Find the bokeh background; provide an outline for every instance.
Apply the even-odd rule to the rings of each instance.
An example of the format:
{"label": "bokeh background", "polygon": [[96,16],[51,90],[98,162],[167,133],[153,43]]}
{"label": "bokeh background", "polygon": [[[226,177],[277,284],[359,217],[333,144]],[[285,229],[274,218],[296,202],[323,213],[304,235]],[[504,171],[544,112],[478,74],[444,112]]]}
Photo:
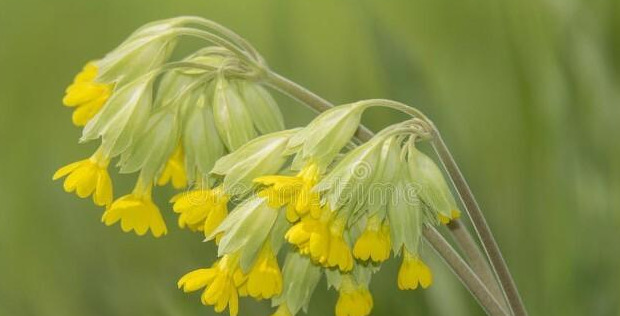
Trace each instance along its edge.
{"label": "bokeh background", "polygon": [[[50,181],[55,168],[89,155],[94,145],[78,145],[79,130],[70,124],[70,111],[60,104],[64,89],[85,62],[103,55],[143,22],[180,15],[198,15],[216,20],[248,38],[264,55],[274,69],[338,104],[366,98],[391,98],[417,106],[436,121],[482,205],[532,315],[620,315],[620,2],[613,0],[467,0],[459,1],[437,0],[147,0],[1,0],[0,13],[0,315],[214,315],[212,308],[200,306],[198,296],[184,295],[174,287],[179,276],[189,270],[210,264],[214,257],[213,247],[202,243],[196,235],[176,229],[169,206],[163,207],[171,230],[167,238],[137,237],[100,224],[101,209],[62,191],[61,184]],[[433,263],[437,282],[429,291],[399,292],[396,286],[397,263],[391,262],[374,279],[375,315],[479,315],[483,313],[439,260]],[[326,292],[324,281],[317,289],[309,315],[330,315],[337,296],[332,292]],[[313,114],[288,99],[280,98],[290,127],[308,122]],[[378,111],[364,118],[367,125],[375,129],[401,118],[390,112]],[[269,305],[243,300],[242,315],[269,315]],[[116,194],[130,189],[132,176],[117,178]],[[165,189],[156,192],[162,206],[173,193]]]}

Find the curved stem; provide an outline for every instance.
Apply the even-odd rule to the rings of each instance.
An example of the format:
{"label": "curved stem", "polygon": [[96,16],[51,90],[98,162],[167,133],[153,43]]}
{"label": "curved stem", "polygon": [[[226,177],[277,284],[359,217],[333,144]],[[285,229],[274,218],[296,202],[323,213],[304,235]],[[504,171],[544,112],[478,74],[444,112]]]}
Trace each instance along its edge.
{"label": "curved stem", "polygon": [[[267,71],[265,81],[271,87],[308,106],[318,113],[326,111],[335,106],[328,101],[319,96],[296,83],[272,71]],[[355,136],[363,141],[369,141],[373,136],[375,134],[364,126],[360,126],[357,131]]]}
{"label": "curved stem", "polygon": [[525,308],[514,281],[497,243],[475,198],[465,179],[453,158],[450,152],[437,129],[435,129],[432,144],[454,185],[471,220],[475,230],[489,259],[494,272],[504,291],[506,300],[509,304],[511,310],[515,315],[520,316],[527,315]]}
{"label": "curved stem", "polygon": [[253,57],[262,62],[263,60],[262,56],[258,52],[246,39],[240,36],[236,33],[222,25],[218,23],[201,17],[195,16],[188,16],[184,18],[187,21],[207,28],[214,31],[218,32],[238,45],[250,53]]}
{"label": "curved stem", "polygon": [[424,237],[433,248],[448,265],[461,281],[464,285],[489,315],[509,315],[489,291],[485,285],[467,264],[444,238],[434,227],[425,226],[423,232]]}
{"label": "curved stem", "polygon": [[[317,112],[324,112],[334,107],[331,103],[296,83],[272,71],[266,71],[265,83],[273,88],[310,107]],[[356,137],[363,141],[368,141],[374,136],[373,132],[361,125],[356,132]],[[447,247],[442,248],[441,251],[436,249],[448,264],[452,266],[456,261],[453,260],[449,261],[445,259],[446,253],[451,253],[451,258],[459,257],[458,253],[448,244]],[[402,111],[404,110],[413,109],[401,103],[391,101],[387,103],[391,107]],[[484,291],[477,291],[480,296],[485,293],[492,296],[486,287]],[[459,277],[464,284],[468,280],[475,283],[470,277],[466,279]],[[483,299],[485,301],[497,301],[492,297]],[[415,115],[421,118],[428,120],[424,115]],[[477,298],[481,305],[483,300]],[[431,244],[435,247],[437,242]],[[465,286],[469,288],[470,286],[475,287],[475,285]],[[411,114],[413,112],[406,112]],[[440,236],[442,240],[444,238]]]}
{"label": "curved stem", "polygon": [[205,31],[193,28],[186,27],[182,27],[177,29],[180,35],[185,35],[200,38],[227,49],[234,53],[239,57],[244,59],[247,63],[257,68],[262,69],[264,66],[260,64],[250,56],[249,56],[247,52],[229,41],[215,34]]}
{"label": "curved stem", "polygon": [[503,293],[486,258],[480,249],[478,245],[470,233],[459,219],[453,219],[446,225],[453,237],[459,248],[462,249],[471,266],[472,269],[487,286],[494,297],[500,299],[502,307],[506,308],[504,297]]}

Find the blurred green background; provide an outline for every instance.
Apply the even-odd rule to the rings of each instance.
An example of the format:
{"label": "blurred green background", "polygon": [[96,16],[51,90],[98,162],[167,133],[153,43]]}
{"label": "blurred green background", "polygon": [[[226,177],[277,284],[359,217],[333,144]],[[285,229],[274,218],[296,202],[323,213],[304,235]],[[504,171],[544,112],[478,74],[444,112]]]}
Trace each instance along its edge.
{"label": "blurred green background", "polygon": [[[175,286],[177,278],[189,270],[210,264],[214,257],[213,247],[202,243],[196,235],[177,229],[166,201],[173,192],[159,189],[157,196],[171,231],[165,239],[138,238],[100,224],[101,209],[62,191],[62,184],[50,181],[55,168],[90,155],[94,145],[77,145],[80,131],[70,124],[70,111],[60,104],[64,89],[86,61],[103,56],[143,22],[180,15],[198,15],[218,21],[249,39],[265,56],[272,68],[336,103],[368,98],[391,98],[417,106],[435,120],[481,203],[532,315],[620,315],[620,17],[620,2],[613,0],[401,0],[173,0],[2,0],[0,4],[0,269],[0,315],[213,315],[212,308],[200,306],[198,296],[183,295]],[[396,286],[397,263],[391,262],[375,278],[372,287],[375,297],[374,315],[478,315],[482,312],[440,261],[433,264],[437,282],[429,291],[400,292]],[[337,296],[319,285],[309,315],[330,315]],[[284,98],[280,99],[291,127],[307,122],[312,113]],[[244,299],[241,315],[269,315],[269,305]],[[374,129],[399,119],[393,113],[375,112],[364,119]],[[117,195],[130,189],[132,176],[115,177]]]}

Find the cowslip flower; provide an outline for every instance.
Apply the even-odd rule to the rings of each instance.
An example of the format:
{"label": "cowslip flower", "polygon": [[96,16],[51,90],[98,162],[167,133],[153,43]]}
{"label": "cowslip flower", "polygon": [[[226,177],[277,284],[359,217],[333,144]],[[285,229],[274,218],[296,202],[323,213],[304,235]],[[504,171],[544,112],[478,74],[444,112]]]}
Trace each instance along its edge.
{"label": "cowslip flower", "polygon": [[53,181],[66,176],[63,187],[67,193],[74,192],[80,197],[85,198],[92,195],[93,201],[97,206],[107,206],[111,204],[113,197],[113,191],[112,182],[108,173],[107,168],[109,160],[103,156],[101,152],[97,151],[94,155],[87,159],[72,163],[57,170],[53,176]]}
{"label": "cowslip flower", "polygon": [[102,216],[102,220],[108,227],[120,221],[121,231],[128,232],[132,231],[140,236],[145,234],[149,229],[154,237],[159,237],[167,233],[167,228],[159,209],[152,201],[151,196],[152,184],[139,179],[132,193],[124,196],[114,201],[106,210]]}
{"label": "cowslip flower", "polygon": [[422,261],[418,255],[412,254],[405,250],[404,252],[403,259],[398,275],[398,287],[402,290],[415,290],[420,286],[425,289],[431,285],[433,280],[430,268]]}
{"label": "cowslip flower", "polygon": [[289,229],[285,236],[288,242],[294,245],[299,249],[300,253],[308,255],[316,262],[326,267],[336,267],[342,271],[350,271],[353,267],[353,258],[350,247],[344,238],[346,218],[342,217],[333,217],[334,214],[328,209],[324,209],[320,219],[315,219],[310,216],[304,218]]}
{"label": "cowslip flower", "polygon": [[163,186],[170,182],[175,189],[181,189],[187,186],[187,178],[185,170],[183,147],[179,144],[173,153],[166,163],[164,168],[157,182],[158,186]]}
{"label": "cowslip flower", "polygon": [[216,312],[222,312],[228,307],[231,316],[236,316],[239,310],[238,301],[239,297],[238,288],[242,283],[246,281],[246,277],[240,270],[238,263],[238,256],[225,256],[215,262],[211,268],[205,269],[200,269],[190,272],[182,277],[178,282],[178,287],[185,292],[193,292],[204,288],[201,298],[201,302],[205,305],[213,305]]}
{"label": "cowslip flower", "polygon": [[369,315],[374,305],[372,297],[369,291],[365,286],[358,284],[350,276],[346,276],[342,279],[339,291],[339,297],[335,309],[336,316],[365,316]]}
{"label": "cowslip flower", "polygon": [[66,106],[75,108],[72,117],[73,124],[77,126],[84,126],[90,119],[96,115],[106,102],[110,96],[114,85],[109,83],[97,82],[98,68],[95,60],[86,64],[83,68],[81,72],[76,75],[73,82],[66,90],[62,103]]}
{"label": "cowslip flower", "polygon": [[179,214],[178,221],[179,227],[184,228],[186,227],[191,230],[203,232],[205,236],[209,236],[220,223],[225,219],[228,214],[228,202],[230,197],[224,193],[220,186],[213,189],[197,189],[187,192],[183,192],[178,194],[171,199],[171,203],[173,203],[173,209],[175,213]]}
{"label": "cowslip flower", "polygon": [[257,299],[269,299],[282,292],[282,275],[275,255],[268,241],[261,250],[254,264],[247,275],[247,281],[240,286],[239,291],[242,296],[248,295]]}
{"label": "cowslip flower", "polygon": [[286,206],[287,210],[286,214],[289,221],[294,222],[309,213],[313,217],[318,217],[321,211],[319,194],[313,190],[319,178],[319,166],[313,163],[309,163],[297,174],[293,176],[274,175],[255,178],[254,182],[268,187],[259,192],[259,195],[267,198],[271,206],[275,208]]}
{"label": "cowslip flower", "polygon": [[374,215],[369,217],[365,228],[361,236],[356,241],[353,249],[353,253],[356,258],[363,261],[371,260],[376,263],[386,261],[389,257],[391,249],[390,233],[388,224],[383,222],[377,215]]}

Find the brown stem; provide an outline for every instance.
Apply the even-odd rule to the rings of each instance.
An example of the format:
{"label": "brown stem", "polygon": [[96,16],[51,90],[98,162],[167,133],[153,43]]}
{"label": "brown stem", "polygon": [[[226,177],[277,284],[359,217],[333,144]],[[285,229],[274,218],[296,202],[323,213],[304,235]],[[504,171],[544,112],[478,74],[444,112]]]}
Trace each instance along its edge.
{"label": "brown stem", "polygon": [[463,284],[476,299],[489,315],[509,315],[491,293],[482,281],[437,230],[433,227],[425,226],[423,234],[426,239],[433,248],[443,259],[462,282]]}
{"label": "brown stem", "polygon": [[452,220],[446,225],[458,246],[464,253],[466,258],[472,269],[487,286],[493,295],[502,305],[505,309],[506,307],[503,294],[486,258],[480,249],[478,245],[468,230],[459,219]]}

